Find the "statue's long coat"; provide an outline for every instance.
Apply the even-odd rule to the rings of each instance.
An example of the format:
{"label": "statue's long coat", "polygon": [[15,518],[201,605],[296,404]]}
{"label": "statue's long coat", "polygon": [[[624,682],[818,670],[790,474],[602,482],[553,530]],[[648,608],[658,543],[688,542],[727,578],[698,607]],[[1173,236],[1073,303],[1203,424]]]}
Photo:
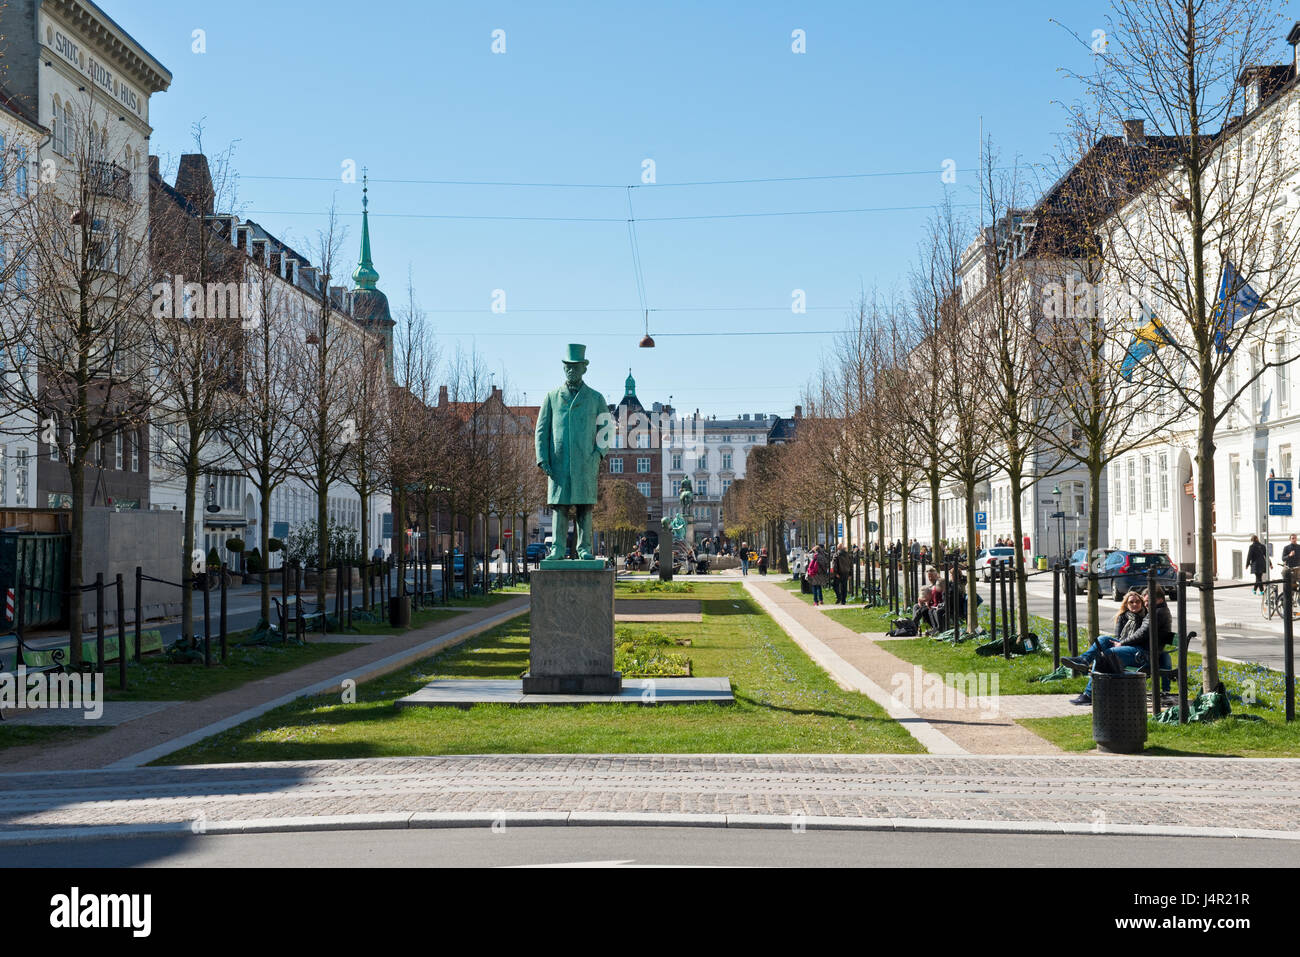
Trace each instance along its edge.
{"label": "statue's long coat", "polygon": [[575,395],[565,385],[548,393],[540,406],[535,435],[537,463],[546,468],[550,477],[548,484],[548,505],[596,504],[600,464],[606,450],[598,446],[599,417],[608,410],[604,397],[596,390],[584,384]]}

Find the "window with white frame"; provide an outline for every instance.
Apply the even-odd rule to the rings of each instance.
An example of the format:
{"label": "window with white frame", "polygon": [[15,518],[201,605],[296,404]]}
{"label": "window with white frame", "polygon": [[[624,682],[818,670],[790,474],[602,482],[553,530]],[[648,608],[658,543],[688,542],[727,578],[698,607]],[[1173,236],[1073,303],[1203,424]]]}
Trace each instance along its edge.
{"label": "window with white frame", "polygon": [[621,474],[623,471],[623,459],[620,457],[609,458],[609,470],[611,474]]}
{"label": "window with white frame", "polygon": [[119,429],[114,435],[115,449],[115,469],[119,471],[123,470],[124,466],[124,435],[123,431]]}
{"label": "window with white frame", "polygon": [[29,471],[28,466],[28,450],[19,448],[16,453],[15,484],[15,506],[28,506]]}
{"label": "window with white frame", "polygon": [[721,480],[722,494],[724,495],[728,492],[733,480],[727,479]]}
{"label": "window with white frame", "polygon": [[1143,456],[1142,461],[1143,505],[1144,511],[1150,511],[1153,507],[1152,484],[1152,462],[1150,456]]}
{"label": "window with white frame", "polygon": [[728,452],[721,453],[721,468],[724,470],[730,470],[732,467],[732,453]]}
{"label": "window with white frame", "polygon": [[651,460],[649,457],[638,457],[636,463],[638,473],[643,474],[647,474],[650,472]]}
{"label": "window with white frame", "polygon": [[681,486],[682,484],[680,480],[674,480],[671,484],[671,494],[673,498],[677,498],[681,491]]}
{"label": "window with white frame", "polygon": [[708,478],[701,478],[698,483],[697,495],[702,497],[708,494]]}
{"label": "window with white frame", "polygon": [[[1290,363],[1277,366],[1277,385],[1279,410],[1285,410],[1289,408],[1290,400]],[[1277,345],[1279,362],[1285,362],[1289,357],[1287,352],[1288,342],[1286,338],[1281,338]]]}
{"label": "window with white frame", "polygon": [[1278,476],[1284,478],[1292,478],[1292,447],[1289,443],[1279,446],[1279,461]]}
{"label": "window with white frame", "polygon": [[682,468],[682,454],[674,452],[671,457],[671,469],[679,472]]}
{"label": "window with white frame", "polygon": [[1127,462],[1127,473],[1128,487],[1127,491],[1128,503],[1128,510],[1129,514],[1134,514],[1136,510],[1137,493],[1136,474],[1136,460],[1130,456]]}
{"label": "window with white frame", "polygon": [[647,482],[638,482],[637,485],[638,492],[644,497],[648,498],[651,494],[651,483]]}
{"label": "window with white frame", "polygon": [[7,445],[0,445],[0,504],[7,503],[8,468]]}
{"label": "window with white frame", "polygon": [[19,146],[16,151],[15,188],[16,195],[20,197],[28,197],[28,151],[26,146]]}
{"label": "window with white frame", "polygon": [[1163,512],[1170,509],[1169,486],[1168,454],[1163,452],[1158,455],[1158,466],[1157,479],[1159,487],[1159,507]]}
{"label": "window with white frame", "polygon": [[140,430],[136,430],[131,433],[131,453],[130,457],[131,471],[136,472],[140,472],[140,443],[142,435]]}
{"label": "window with white frame", "polygon": [[1231,514],[1234,522],[1238,521],[1241,516],[1241,481],[1239,456],[1234,454],[1229,456]]}

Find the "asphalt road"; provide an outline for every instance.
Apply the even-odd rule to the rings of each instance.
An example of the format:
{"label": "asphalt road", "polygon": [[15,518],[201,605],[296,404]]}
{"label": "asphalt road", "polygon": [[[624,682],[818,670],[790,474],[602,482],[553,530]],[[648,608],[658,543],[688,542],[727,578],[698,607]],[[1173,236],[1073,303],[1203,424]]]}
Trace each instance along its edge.
{"label": "asphalt road", "polygon": [[[1226,657],[1258,663],[1281,670],[1284,662],[1283,624],[1279,616],[1269,620],[1261,614],[1261,600],[1248,586],[1220,589],[1215,595],[1220,654]],[[1047,573],[1030,578],[1027,588],[1030,612],[1051,621],[1053,613],[1052,585],[1053,575]],[[1190,590],[1187,613],[1189,629],[1198,633],[1198,638],[1193,640],[1191,650],[1198,653],[1203,648],[1199,594]],[[1099,602],[1099,614],[1103,632],[1109,632],[1120,603],[1104,595]],[[1077,601],[1078,620],[1086,628],[1087,614],[1086,598],[1080,597]],[[986,604],[990,601],[992,586],[980,582],[978,586]],[[1177,606],[1175,601],[1170,608],[1176,626]],[[1039,637],[1050,643],[1051,632]],[[1062,624],[1062,644],[1064,648],[1064,628]]]}
{"label": "asphalt road", "polygon": [[369,830],[101,840],[0,847],[0,867],[509,867],[513,866],[870,867],[893,868],[937,866],[970,867],[1137,867],[1156,860],[1171,872],[1198,868],[1295,866],[1294,842],[1268,839],[858,831],[838,831],[689,827],[509,827],[497,832],[487,828]]}

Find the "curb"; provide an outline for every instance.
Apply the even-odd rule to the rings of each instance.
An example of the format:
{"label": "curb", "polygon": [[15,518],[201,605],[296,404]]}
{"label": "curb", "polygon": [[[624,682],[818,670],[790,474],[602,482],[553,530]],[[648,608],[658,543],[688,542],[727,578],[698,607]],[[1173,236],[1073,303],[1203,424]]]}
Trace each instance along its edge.
{"label": "curb", "polygon": [[852,831],[856,832],[1079,835],[1300,840],[1300,831],[1210,827],[1179,827],[1164,825],[1114,824],[1099,832],[1089,824],[1072,822],[930,819],[853,818],[792,815],[730,815],[726,814],[575,812],[502,812],[492,815],[470,812],[415,812],[160,823],[99,826],[38,828],[0,832],[0,847],[59,842],[76,842],[113,839],[341,831],[487,828],[498,832],[514,827],[696,827],[806,831]]}

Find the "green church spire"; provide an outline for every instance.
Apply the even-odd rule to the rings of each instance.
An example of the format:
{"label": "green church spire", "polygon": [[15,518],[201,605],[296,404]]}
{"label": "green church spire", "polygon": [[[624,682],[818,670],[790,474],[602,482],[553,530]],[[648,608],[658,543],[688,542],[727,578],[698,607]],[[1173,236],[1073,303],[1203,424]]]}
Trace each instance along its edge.
{"label": "green church spire", "polygon": [[629,368],[629,374],[625,382],[625,396],[635,396],[635,381],[632,375],[632,370]]}
{"label": "green church spire", "polygon": [[358,289],[375,290],[379,275],[372,264],[368,219],[368,176],[363,168],[363,222],[361,248],[361,256],[358,266],[352,275]]}

